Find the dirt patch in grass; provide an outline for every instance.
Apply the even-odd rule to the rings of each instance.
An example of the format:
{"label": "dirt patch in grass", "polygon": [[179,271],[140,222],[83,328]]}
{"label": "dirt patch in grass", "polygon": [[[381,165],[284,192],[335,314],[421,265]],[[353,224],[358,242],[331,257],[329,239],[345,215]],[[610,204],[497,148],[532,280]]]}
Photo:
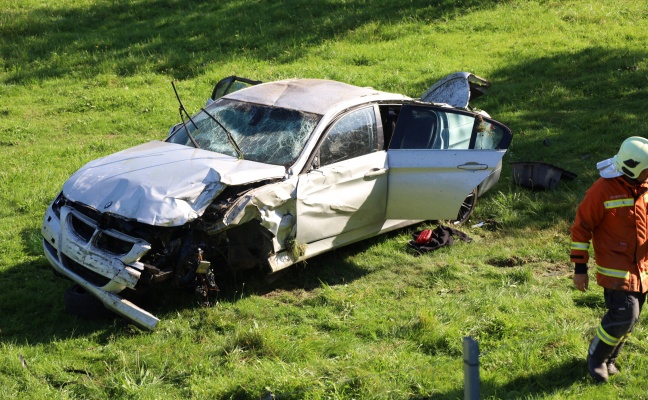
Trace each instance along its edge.
{"label": "dirt patch in grass", "polygon": [[512,267],[521,266],[526,264],[530,262],[534,262],[538,260],[527,259],[522,257],[514,256],[499,258],[492,258],[487,261],[487,264],[498,267]]}

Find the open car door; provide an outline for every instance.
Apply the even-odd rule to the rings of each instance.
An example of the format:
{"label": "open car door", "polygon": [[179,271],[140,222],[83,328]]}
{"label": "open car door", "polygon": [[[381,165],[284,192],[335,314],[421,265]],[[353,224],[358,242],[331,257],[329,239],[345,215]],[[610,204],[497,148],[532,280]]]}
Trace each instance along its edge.
{"label": "open car door", "polygon": [[512,135],[509,128],[480,114],[431,105],[412,105],[403,106],[398,117],[394,134],[389,147],[387,160],[388,168],[388,189],[386,219],[409,219],[422,220],[453,219],[457,216],[460,206],[469,193],[495,171],[511,141]]}

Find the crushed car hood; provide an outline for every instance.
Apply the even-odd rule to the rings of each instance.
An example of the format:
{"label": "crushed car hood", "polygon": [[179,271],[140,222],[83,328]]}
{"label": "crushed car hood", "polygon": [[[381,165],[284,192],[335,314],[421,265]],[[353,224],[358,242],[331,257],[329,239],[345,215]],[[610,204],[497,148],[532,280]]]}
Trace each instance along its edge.
{"label": "crushed car hood", "polygon": [[200,216],[211,202],[226,186],[285,177],[285,167],[242,160],[221,154],[182,145],[156,141],[152,141],[88,163],[79,170],[64,184],[63,193],[70,200],[84,204],[102,212],[106,212],[151,225],[162,226],[179,226]]}

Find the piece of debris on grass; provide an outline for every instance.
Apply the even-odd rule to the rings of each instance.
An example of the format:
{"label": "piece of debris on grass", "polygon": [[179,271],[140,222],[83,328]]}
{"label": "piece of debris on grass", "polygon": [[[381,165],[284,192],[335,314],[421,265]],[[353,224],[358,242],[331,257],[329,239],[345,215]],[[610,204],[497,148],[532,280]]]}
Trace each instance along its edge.
{"label": "piece of debris on grass", "polygon": [[489,230],[493,231],[498,230],[502,228],[502,224],[498,221],[492,219],[488,219],[473,225],[471,225],[471,228],[475,228],[482,227]]}

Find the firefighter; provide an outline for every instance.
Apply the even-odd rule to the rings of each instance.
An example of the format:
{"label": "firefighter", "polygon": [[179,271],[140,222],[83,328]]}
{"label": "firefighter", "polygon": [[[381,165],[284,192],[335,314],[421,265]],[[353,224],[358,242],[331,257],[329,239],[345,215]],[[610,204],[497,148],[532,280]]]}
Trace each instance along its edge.
{"label": "firefighter", "polygon": [[570,259],[575,265],[573,280],[576,289],[584,292],[588,289],[589,277],[587,271],[590,243],[593,247],[596,269],[596,282],[604,288],[604,297],[607,310],[588,349],[587,360],[589,374],[597,381],[606,382],[610,376],[619,372],[615,363],[620,351],[637,322],[648,291],[648,168],[648,139],[635,136],[625,139],[615,157],[597,163],[597,167],[601,177],[588,189],[582,202],[578,207],[575,221],[571,229],[571,241]]}

